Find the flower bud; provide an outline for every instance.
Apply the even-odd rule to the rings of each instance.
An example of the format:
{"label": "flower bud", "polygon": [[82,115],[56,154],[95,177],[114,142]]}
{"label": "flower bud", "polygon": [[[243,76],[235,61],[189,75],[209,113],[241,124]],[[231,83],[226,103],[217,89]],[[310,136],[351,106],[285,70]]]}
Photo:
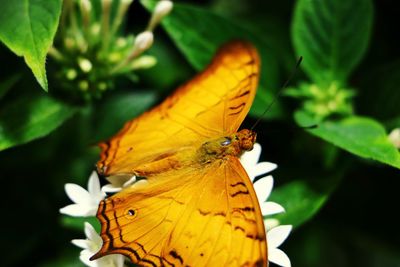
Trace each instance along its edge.
{"label": "flower bud", "polygon": [[87,73],[91,71],[93,66],[92,65],[92,64],[88,59],[84,58],[79,58],[78,60],[78,64],[81,69],[84,73]]}
{"label": "flower bud", "polygon": [[153,33],[149,31],[146,31],[141,33],[136,37],[134,45],[134,49],[137,55],[148,49],[152,45],[154,37],[153,38]]}
{"label": "flower bud", "polygon": [[144,55],[136,59],[132,62],[131,67],[133,69],[144,69],[152,67],[157,63],[156,57]]}
{"label": "flower bud", "polygon": [[167,0],[162,0],[158,2],[153,13],[147,29],[150,31],[153,31],[156,26],[158,25],[162,18],[169,14],[171,11],[173,7],[173,3],[171,1]]}

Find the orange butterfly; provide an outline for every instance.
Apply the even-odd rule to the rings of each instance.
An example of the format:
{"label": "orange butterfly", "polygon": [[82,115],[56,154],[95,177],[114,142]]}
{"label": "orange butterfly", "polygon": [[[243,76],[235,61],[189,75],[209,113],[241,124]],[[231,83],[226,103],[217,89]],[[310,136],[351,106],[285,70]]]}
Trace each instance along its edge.
{"label": "orange butterfly", "polygon": [[106,176],[132,176],[145,177],[148,183],[129,187],[101,202],[96,216],[101,222],[102,249],[90,259],[95,259],[109,254],[118,253],[128,256],[134,263],[144,266],[267,266],[267,246],[262,216],[256,195],[251,182],[238,158],[244,151],[252,149],[257,135],[250,130],[245,129],[237,131],[249,110],[255,95],[259,76],[260,64],[258,53],[252,45],[242,42],[232,42],[222,47],[206,70],[184,85],[157,107],[128,122],[121,131],[107,142],[100,144],[102,150],[101,158],[97,164],[98,172]]}

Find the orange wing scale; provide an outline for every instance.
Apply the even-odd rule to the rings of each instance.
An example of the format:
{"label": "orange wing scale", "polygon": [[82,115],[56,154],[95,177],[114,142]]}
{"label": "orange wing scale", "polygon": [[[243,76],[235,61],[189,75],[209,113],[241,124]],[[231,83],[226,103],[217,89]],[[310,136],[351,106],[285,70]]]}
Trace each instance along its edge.
{"label": "orange wing scale", "polygon": [[[157,107],[128,122],[121,131],[107,142],[100,144],[102,151],[100,160],[97,164],[99,173],[107,176],[114,175],[137,175],[146,176],[147,183],[129,187],[101,202],[97,214],[102,226],[101,234],[103,245],[100,251],[94,255],[92,259],[115,253],[126,255],[132,262],[144,266],[267,266],[267,247],[262,215],[252,184],[237,157],[243,149],[250,149],[255,139],[255,134],[248,130],[237,131],[249,110],[256,93],[260,64],[257,52],[252,45],[241,42],[233,42],[222,47],[206,70],[184,85]],[[240,138],[248,142],[244,146]]]}
{"label": "orange wing scale", "polygon": [[233,42],[221,48],[208,68],[193,79],[181,87],[161,104],[137,118],[127,122],[121,131],[107,142],[101,143],[101,158],[97,164],[97,168],[100,174],[107,176],[118,174],[135,174],[135,167],[147,162],[151,162],[165,152],[173,153],[178,149],[190,145],[199,144],[210,138],[236,132],[249,110],[255,95],[259,70],[259,57],[253,46],[242,42]]}

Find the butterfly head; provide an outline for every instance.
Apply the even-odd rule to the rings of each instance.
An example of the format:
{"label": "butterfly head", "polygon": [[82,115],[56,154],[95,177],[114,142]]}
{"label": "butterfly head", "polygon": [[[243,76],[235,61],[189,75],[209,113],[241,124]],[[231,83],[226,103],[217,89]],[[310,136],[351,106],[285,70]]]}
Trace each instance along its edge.
{"label": "butterfly head", "polygon": [[246,129],[243,129],[238,132],[234,134],[236,139],[238,140],[241,151],[249,151],[253,149],[253,146],[256,140],[256,134],[254,131]]}

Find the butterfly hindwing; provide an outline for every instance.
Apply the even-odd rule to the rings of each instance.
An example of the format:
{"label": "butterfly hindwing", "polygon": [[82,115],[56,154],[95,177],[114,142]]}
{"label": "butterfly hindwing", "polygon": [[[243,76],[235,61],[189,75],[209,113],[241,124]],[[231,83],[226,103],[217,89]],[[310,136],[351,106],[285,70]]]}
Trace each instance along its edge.
{"label": "butterfly hindwing", "polygon": [[146,185],[131,188],[109,198],[101,203],[98,213],[102,226],[101,236],[104,242],[102,249],[94,257],[98,257],[112,253],[120,253],[129,257],[133,262],[143,266],[266,266],[266,246],[263,222],[259,220],[261,213],[254,190],[246,173],[237,158],[232,157],[227,160],[220,160],[212,163],[201,170],[188,169],[161,174]]}

